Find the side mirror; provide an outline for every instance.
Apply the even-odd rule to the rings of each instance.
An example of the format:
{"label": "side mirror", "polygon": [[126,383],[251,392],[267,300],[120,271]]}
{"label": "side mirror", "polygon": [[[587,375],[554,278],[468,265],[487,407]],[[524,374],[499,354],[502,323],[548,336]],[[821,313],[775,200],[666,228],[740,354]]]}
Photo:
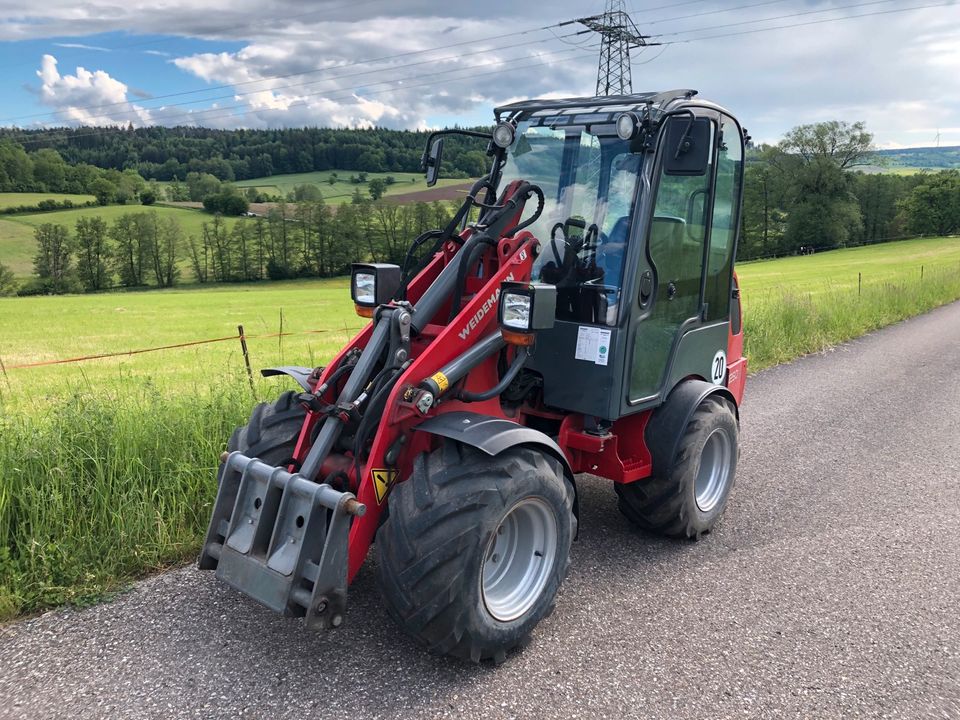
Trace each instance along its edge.
{"label": "side mirror", "polygon": [[443,143],[444,141],[443,137],[437,137],[432,142],[430,146],[424,162],[425,166],[426,180],[427,185],[431,187],[435,185],[439,176],[442,156]]}
{"label": "side mirror", "polygon": [[711,121],[706,118],[695,118],[691,116],[675,116],[668,119],[664,130],[663,151],[663,165],[665,175],[698,176],[705,175],[710,162],[712,146],[711,139]]}

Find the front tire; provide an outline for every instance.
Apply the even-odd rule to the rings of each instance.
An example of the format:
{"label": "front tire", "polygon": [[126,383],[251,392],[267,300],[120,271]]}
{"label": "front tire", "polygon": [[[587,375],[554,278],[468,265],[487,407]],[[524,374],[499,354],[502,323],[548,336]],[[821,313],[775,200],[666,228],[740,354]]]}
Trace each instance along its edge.
{"label": "front tire", "polygon": [[662,477],[615,485],[620,512],[632,522],[647,531],[675,538],[691,538],[696,539],[712,530],[722,514],[734,482],[738,455],[738,426],[736,417],[729,403],[719,398],[707,398],[696,410],[683,435],[670,473]]}
{"label": "front tire", "polygon": [[494,457],[446,439],[440,449],[417,458],[411,479],[395,487],[389,498],[389,517],[378,533],[376,542],[380,588],[388,611],[403,630],[432,650],[475,662],[488,659],[502,663],[508,652],[526,643],[533,628],[553,610],[557,591],[569,567],[569,552],[577,521],[572,514],[573,487],[565,480],[561,464],[551,456],[526,447],[511,448]]}
{"label": "front tire", "polygon": [[[292,391],[286,391],[272,403],[261,403],[256,405],[246,426],[236,428],[228,443],[227,452],[241,451],[249,457],[256,458],[268,464],[282,467],[294,462],[293,454],[306,414],[305,408],[296,400],[297,394]],[[218,480],[222,476],[223,464],[221,463],[218,473]]]}

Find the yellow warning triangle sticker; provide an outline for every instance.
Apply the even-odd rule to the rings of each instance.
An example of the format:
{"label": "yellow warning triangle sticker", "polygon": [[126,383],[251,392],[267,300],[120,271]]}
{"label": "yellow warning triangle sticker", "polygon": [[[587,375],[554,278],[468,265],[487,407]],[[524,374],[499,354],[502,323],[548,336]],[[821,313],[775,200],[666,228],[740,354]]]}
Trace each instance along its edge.
{"label": "yellow warning triangle sticker", "polygon": [[396,470],[380,469],[375,469],[371,471],[378,505],[382,503],[387,493],[390,486],[396,478]]}

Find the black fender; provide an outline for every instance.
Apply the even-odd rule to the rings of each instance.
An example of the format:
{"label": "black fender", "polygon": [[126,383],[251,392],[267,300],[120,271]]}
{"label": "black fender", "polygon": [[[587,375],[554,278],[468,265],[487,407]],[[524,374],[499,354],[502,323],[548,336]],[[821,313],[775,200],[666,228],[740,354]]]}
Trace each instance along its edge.
{"label": "black fender", "polygon": [[653,476],[663,477],[671,471],[676,457],[683,434],[697,408],[709,397],[718,396],[729,402],[733,408],[739,423],[739,411],[734,396],[725,386],[717,385],[698,379],[689,379],[680,382],[671,390],[664,403],[654,411],[647,426],[645,440],[653,462]]}
{"label": "black fender", "polygon": [[509,448],[521,445],[532,446],[555,457],[561,464],[566,478],[574,489],[574,515],[579,521],[579,508],[577,487],[572,469],[565,455],[557,443],[547,435],[539,431],[509,420],[465,411],[455,411],[438,415],[425,421],[413,429],[447,438],[475,448],[491,456],[495,456]]}
{"label": "black fender", "polygon": [[310,378],[315,369],[296,366],[283,366],[279,367],[261,369],[261,376],[268,377],[286,375],[294,379],[305,391],[310,392],[312,389]]}

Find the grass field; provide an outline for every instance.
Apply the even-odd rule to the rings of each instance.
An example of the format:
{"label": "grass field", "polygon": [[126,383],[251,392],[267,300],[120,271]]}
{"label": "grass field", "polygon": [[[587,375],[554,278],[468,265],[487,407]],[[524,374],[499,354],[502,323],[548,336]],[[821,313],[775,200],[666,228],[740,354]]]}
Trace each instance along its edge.
{"label": "grass field", "polygon": [[[338,170],[273,176],[240,181],[234,183],[237,187],[244,188],[253,187],[268,193],[286,196],[298,185],[309,184],[316,185],[321,191],[326,202],[333,204],[341,204],[349,201],[357,187],[366,197],[368,185],[350,183],[349,178],[353,175],[358,175],[356,171]],[[387,187],[386,196],[422,191],[428,190],[423,174],[419,173],[367,173],[367,180],[391,176],[397,181]],[[436,187],[445,187],[463,184],[470,181],[461,179],[440,179]],[[335,174],[334,184],[330,184],[330,177]]]}
{"label": "grass field", "polygon": [[[185,236],[201,235],[201,223],[212,221],[212,216],[199,210],[161,206],[123,205],[102,206],[11,216],[0,216],[0,262],[10,267],[18,277],[27,277],[32,273],[33,259],[36,249],[33,229],[44,223],[53,223],[65,225],[73,232],[78,218],[100,216],[109,224],[125,213],[156,212],[162,217],[174,216],[183,228]],[[231,228],[236,219],[227,218],[226,222]],[[186,263],[180,264],[186,271]]]}
{"label": "grass field", "polygon": [[[258,379],[255,395],[247,384],[239,344],[234,340],[156,353],[37,368],[11,369],[17,364],[233,335],[241,322],[250,336],[278,332],[282,308],[284,331],[325,330],[321,333],[249,339],[254,368],[280,363],[313,365],[325,362],[363,322],[354,315],[345,279],[225,287],[66,297],[0,298],[0,358],[8,369],[0,378],[0,619],[66,602],[87,602],[117,588],[131,578],[195,555],[215,490],[215,462],[233,427],[245,420],[254,401],[276,395],[285,381]],[[842,341],[960,297],[960,239],[925,239],[738,266],[744,298],[747,347],[753,371]],[[857,272],[864,274],[861,292],[856,285]]]}
{"label": "grass field", "polygon": [[69,200],[76,204],[82,204],[95,201],[94,195],[76,194],[46,193],[0,193],[0,210],[12,207],[27,206],[35,206],[40,202],[46,200],[53,200],[59,202]]}

